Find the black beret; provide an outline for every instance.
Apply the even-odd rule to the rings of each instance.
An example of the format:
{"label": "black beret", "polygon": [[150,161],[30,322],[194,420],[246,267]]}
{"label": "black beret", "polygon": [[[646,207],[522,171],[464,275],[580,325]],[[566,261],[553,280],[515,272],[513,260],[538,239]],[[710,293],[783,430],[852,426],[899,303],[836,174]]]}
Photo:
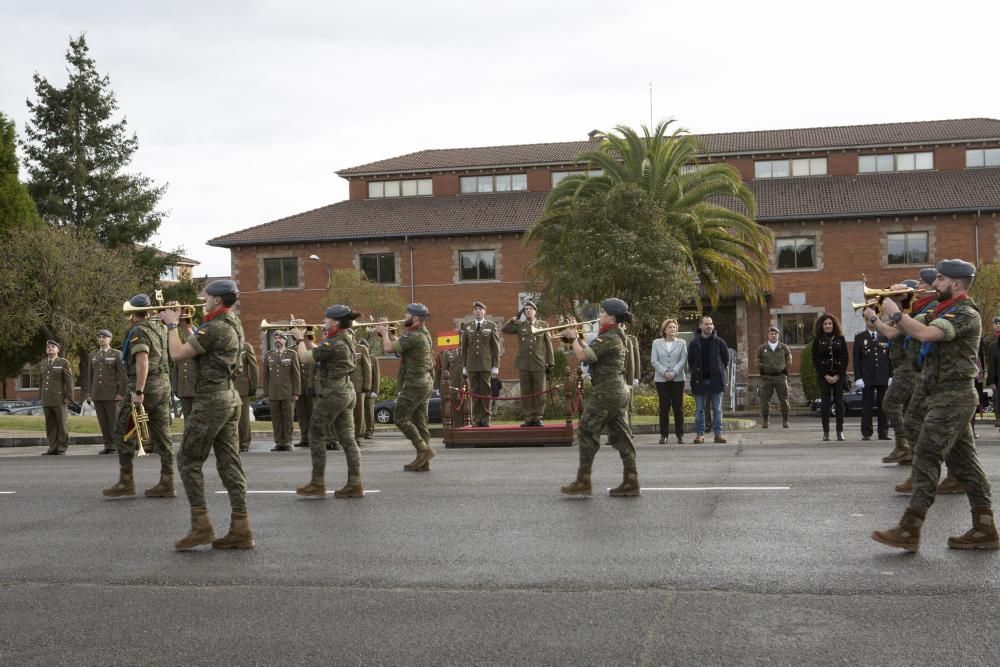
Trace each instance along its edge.
{"label": "black beret", "polygon": [[526,300],[523,305],[524,308],[530,307],[536,310],[538,310],[537,306],[534,301],[530,300]]}
{"label": "black beret", "polygon": [[134,307],[147,307],[151,306],[151,301],[148,295],[144,294],[137,294],[129,299],[129,304]]}
{"label": "black beret", "polygon": [[228,279],[214,280],[203,289],[206,293],[212,296],[224,296],[230,294],[238,294],[238,288],[236,282]]}
{"label": "black beret", "polygon": [[901,285],[902,284],[911,289],[915,289],[919,284],[918,280],[912,279],[907,279],[902,281]]}
{"label": "black beret", "polygon": [[104,329],[98,331],[96,335],[99,336],[112,337],[112,333],[108,330]]}
{"label": "black beret", "polygon": [[481,308],[485,310],[486,310],[486,305],[479,301],[474,301],[473,306],[473,308]]}
{"label": "black beret", "polygon": [[354,320],[360,317],[360,313],[351,310],[349,306],[341,304],[335,304],[327,308],[325,312],[325,317],[334,320],[342,320],[347,319]]}
{"label": "black beret", "polygon": [[429,311],[426,306],[420,303],[412,303],[407,306],[406,310],[407,314],[414,315],[420,317],[425,318],[429,316]]}
{"label": "black beret", "polygon": [[925,268],[920,270],[919,276],[920,281],[930,285],[933,283],[936,278],[938,273],[935,268]]}
{"label": "black beret", "polygon": [[614,316],[620,316],[625,315],[628,311],[628,304],[623,300],[616,298],[608,298],[601,302],[601,308],[608,314]]}
{"label": "black beret", "polygon": [[48,345],[53,345],[61,349],[61,344],[57,341],[50,339],[45,343]]}
{"label": "black beret", "polygon": [[954,279],[975,278],[975,267],[971,263],[958,259],[950,259],[939,262],[936,268],[937,273]]}

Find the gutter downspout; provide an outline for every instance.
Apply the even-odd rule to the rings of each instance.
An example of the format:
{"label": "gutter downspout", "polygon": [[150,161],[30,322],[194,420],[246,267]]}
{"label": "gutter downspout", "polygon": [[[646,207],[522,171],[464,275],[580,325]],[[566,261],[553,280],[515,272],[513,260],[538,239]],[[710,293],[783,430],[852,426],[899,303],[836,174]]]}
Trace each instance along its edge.
{"label": "gutter downspout", "polygon": [[976,213],[975,236],[975,244],[976,266],[979,267],[980,263],[980,229],[981,209],[977,209]]}
{"label": "gutter downspout", "polygon": [[415,303],[414,269],[413,258],[413,250],[411,245],[408,240],[408,235],[404,233],[404,245],[408,248],[409,254],[409,266],[410,280],[409,278],[411,294],[410,302]]}

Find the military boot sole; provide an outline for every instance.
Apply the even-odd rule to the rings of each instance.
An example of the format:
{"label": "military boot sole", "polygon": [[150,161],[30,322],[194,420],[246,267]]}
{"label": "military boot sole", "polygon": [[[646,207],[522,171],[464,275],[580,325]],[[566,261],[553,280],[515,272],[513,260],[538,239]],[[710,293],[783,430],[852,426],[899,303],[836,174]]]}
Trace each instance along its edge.
{"label": "military boot sole", "polygon": [[253,537],[246,539],[242,539],[238,541],[230,539],[224,537],[220,539],[215,540],[211,543],[213,549],[221,550],[240,549],[255,549],[255,541]]}
{"label": "military boot sole", "polygon": [[561,486],[560,492],[566,495],[585,495],[589,496],[592,495],[592,487],[588,486],[584,487],[573,484]]}
{"label": "military boot sole", "polygon": [[214,530],[205,533],[187,536],[175,542],[175,550],[189,550],[199,546],[212,544],[215,539],[215,535]]}
{"label": "military boot sole", "polygon": [[955,538],[949,537],[947,541],[948,547],[953,549],[968,550],[1000,550],[1000,539],[991,541],[971,542],[962,541],[961,538]]}
{"label": "military boot sole", "polygon": [[903,494],[911,494],[913,490],[912,481],[910,480],[906,480],[908,481],[895,485],[894,490],[896,493]]}
{"label": "military boot sole", "polygon": [[334,498],[359,498],[364,497],[364,488],[360,484],[355,486],[348,486],[334,491]]}
{"label": "military boot sole", "polygon": [[117,486],[102,490],[102,495],[106,497],[115,497],[136,496],[136,490],[134,486],[129,488],[117,488]]}
{"label": "military boot sole", "polygon": [[308,485],[303,487],[298,487],[295,492],[298,495],[306,497],[326,497],[326,491],[325,486],[320,486]]}
{"label": "military boot sole", "polygon": [[641,490],[638,488],[622,489],[617,488],[609,490],[609,496],[614,497],[636,497],[641,495]]}
{"label": "military boot sole", "polygon": [[176,489],[157,489],[154,487],[144,491],[144,496],[152,498],[172,498],[176,497]]}
{"label": "military boot sole", "polygon": [[916,553],[919,548],[919,542],[915,544],[907,541],[905,542],[894,536],[891,531],[874,531],[871,536],[873,540],[887,546],[904,550],[911,553]]}

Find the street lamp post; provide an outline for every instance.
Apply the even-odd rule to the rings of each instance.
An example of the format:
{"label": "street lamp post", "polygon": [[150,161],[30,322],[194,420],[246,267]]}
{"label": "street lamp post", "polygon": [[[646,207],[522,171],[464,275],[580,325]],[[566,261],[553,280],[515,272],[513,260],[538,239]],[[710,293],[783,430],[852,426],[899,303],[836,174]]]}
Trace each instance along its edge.
{"label": "street lamp post", "polygon": [[326,271],[327,278],[327,282],[326,287],[329,291],[332,278],[332,269],[328,263],[321,260],[317,255],[313,254],[308,257],[309,261],[314,261],[319,263],[323,265]]}

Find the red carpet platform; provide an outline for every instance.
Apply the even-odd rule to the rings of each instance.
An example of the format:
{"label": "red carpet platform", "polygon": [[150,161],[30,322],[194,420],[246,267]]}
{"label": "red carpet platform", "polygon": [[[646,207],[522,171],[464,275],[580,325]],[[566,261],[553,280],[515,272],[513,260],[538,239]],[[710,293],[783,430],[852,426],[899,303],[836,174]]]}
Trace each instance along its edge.
{"label": "red carpet platform", "polygon": [[542,427],[521,427],[515,424],[496,425],[488,427],[475,427],[469,426],[455,427],[445,426],[443,430],[443,440],[446,448],[493,447],[535,446],[573,446],[576,427],[574,423],[561,422],[553,424],[547,424]]}

